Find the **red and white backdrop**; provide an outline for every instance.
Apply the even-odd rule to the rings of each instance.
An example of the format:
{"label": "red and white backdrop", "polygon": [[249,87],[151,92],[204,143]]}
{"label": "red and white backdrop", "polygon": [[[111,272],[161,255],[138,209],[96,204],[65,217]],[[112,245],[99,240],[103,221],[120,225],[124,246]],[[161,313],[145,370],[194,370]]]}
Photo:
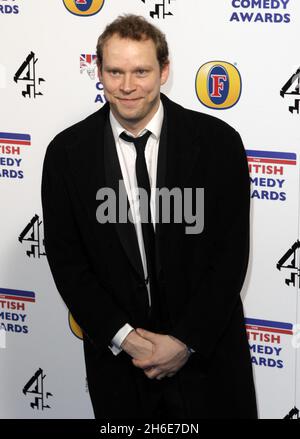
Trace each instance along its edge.
{"label": "red and white backdrop", "polygon": [[[0,132],[0,183],[1,205],[0,225],[1,235],[0,260],[0,351],[1,377],[0,418],[92,418],[93,414],[87,389],[80,330],[72,320],[54,285],[45,256],[40,188],[42,165],[46,147],[55,134],[101,107],[105,101],[102,87],[96,78],[95,49],[97,38],[107,24],[124,12],[142,15],[166,33],[170,48],[172,69],[171,78],[163,90],[169,97],[187,107],[216,116],[228,122],[241,133],[247,153],[252,184],[251,235],[251,255],[248,273],[242,293],[257,392],[260,418],[296,418],[300,404],[300,393],[299,244],[300,60],[298,47],[300,18],[300,1],[293,0],[95,0],[0,0],[0,99],[1,105]],[[88,291],[82,291],[82,302],[89,301]],[[220,183],[220,191],[227,186]]]}

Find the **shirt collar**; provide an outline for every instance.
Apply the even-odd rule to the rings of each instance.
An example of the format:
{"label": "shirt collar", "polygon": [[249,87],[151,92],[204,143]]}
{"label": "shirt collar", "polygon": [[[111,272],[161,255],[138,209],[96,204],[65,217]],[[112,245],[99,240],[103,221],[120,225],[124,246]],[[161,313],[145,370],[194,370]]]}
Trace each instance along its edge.
{"label": "shirt collar", "polygon": [[[164,114],[164,110],[161,100],[157,111],[152,118],[145,127],[144,129],[139,132],[138,136],[143,135],[146,130],[149,130],[156,139],[159,140],[163,121]],[[109,116],[111,125],[115,141],[119,138],[120,135],[124,130],[127,134],[132,135],[132,133],[128,132],[118,121],[113,114],[111,110]]]}

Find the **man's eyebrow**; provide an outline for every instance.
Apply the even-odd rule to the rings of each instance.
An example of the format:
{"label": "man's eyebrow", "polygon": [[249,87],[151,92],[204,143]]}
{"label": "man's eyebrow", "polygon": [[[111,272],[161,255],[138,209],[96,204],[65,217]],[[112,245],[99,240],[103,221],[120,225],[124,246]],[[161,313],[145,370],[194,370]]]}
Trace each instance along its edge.
{"label": "man's eyebrow", "polygon": [[[133,68],[132,71],[143,70],[151,70],[154,68],[150,65],[144,65],[140,64],[142,65],[138,65]],[[125,71],[121,68],[117,66],[109,65],[105,65],[104,68],[104,70],[110,71],[113,70],[117,70],[121,72]]]}
{"label": "man's eyebrow", "polygon": [[104,68],[106,70],[115,70],[122,71],[122,69],[116,66],[105,65]]}

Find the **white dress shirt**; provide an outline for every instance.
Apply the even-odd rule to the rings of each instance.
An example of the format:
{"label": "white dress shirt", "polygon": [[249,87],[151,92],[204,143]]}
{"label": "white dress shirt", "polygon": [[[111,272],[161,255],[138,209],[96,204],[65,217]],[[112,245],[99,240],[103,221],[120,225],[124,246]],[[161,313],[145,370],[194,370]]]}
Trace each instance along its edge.
{"label": "white dress shirt", "polygon": [[[145,251],[142,232],[139,204],[138,189],[135,169],[136,153],[135,145],[131,142],[127,142],[119,137],[124,130],[127,134],[132,136],[132,133],[128,132],[117,120],[110,110],[110,121],[115,142],[117,152],[127,196],[129,201],[136,232],[140,252],[144,271],[145,279],[148,277]],[[150,206],[152,221],[155,229],[155,194],[159,143],[164,114],[163,106],[160,101],[159,108],[153,117],[141,132],[136,137],[142,136],[148,129],[151,133],[145,147],[145,157],[150,183],[151,191]],[[112,340],[111,351],[116,355],[122,350],[121,345],[126,336],[134,329],[130,324],[126,323],[115,335]],[[149,281],[147,284],[149,306],[151,306],[151,298],[149,285]]]}

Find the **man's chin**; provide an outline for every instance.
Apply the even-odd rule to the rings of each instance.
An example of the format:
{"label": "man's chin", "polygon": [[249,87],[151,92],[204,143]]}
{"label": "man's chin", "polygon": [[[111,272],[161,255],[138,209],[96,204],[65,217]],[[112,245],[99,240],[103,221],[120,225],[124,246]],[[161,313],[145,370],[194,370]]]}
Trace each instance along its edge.
{"label": "man's chin", "polygon": [[134,112],[122,112],[118,111],[117,114],[117,119],[120,119],[124,121],[125,122],[133,123],[134,124],[139,122],[145,118],[145,115],[140,113]]}
{"label": "man's chin", "polygon": [[121,123],[129,123],[133,125],[140,123],[142,120],[147,119],[149,115],[152,111],[153,110],[153,106],[152,105],[148,106],[145,108],[125,108],[122,106],[114,104],[114,105],[110,104],[112,110],[117,120]]}

